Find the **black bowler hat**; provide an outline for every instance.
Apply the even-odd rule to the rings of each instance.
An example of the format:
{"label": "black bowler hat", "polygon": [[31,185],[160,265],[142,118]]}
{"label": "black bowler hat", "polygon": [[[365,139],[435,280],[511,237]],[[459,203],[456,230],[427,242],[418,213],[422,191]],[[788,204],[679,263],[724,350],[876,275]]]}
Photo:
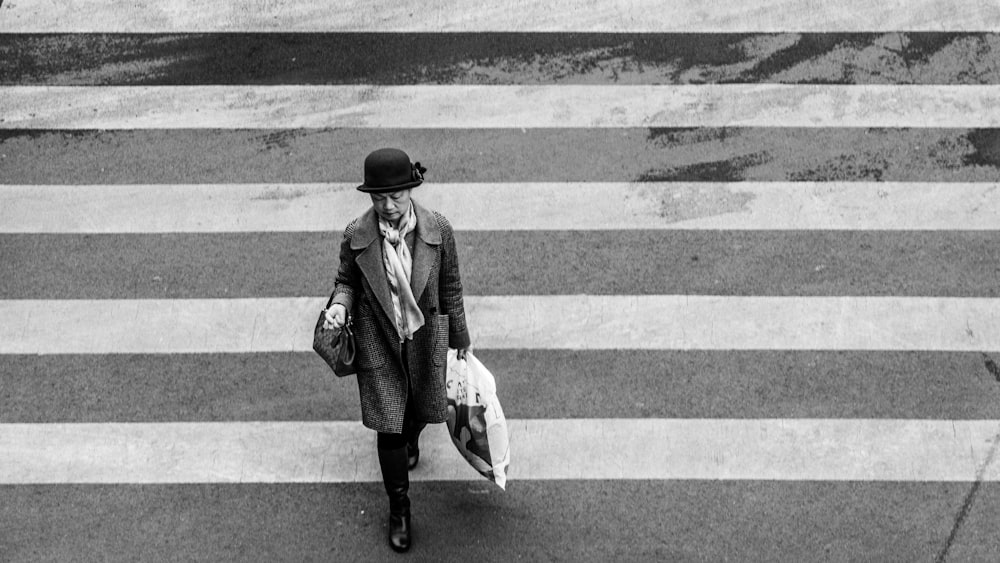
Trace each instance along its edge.
{"label": "black bowler hat", "polygon": [[393,148],[383,148],[374,151],[367,156],[364,163],[364,184],[357,187],[358,190],[369,193],[390,192],[412,188],[420,185],[423,181],[423,174],[427,169],[418,163],[411,163],[409,157],[404,151]]}

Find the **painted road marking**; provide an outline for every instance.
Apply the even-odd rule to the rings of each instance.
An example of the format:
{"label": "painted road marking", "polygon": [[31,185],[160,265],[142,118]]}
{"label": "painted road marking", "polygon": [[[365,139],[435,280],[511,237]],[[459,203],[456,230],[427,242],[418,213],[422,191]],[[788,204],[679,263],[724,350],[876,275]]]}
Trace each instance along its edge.
{"label": "painted road marking", "polygon": [[524,86],[464,85],[430,86],[307,85],[285,86],[0,86],[1,129],[60,129],[293,128],[569,128],[664,127],[979,127],[1000,127],[1000,104],[996,104],[996,86],[989,85],[836,85],[726,84],[718,85],[564,85]]}
{"label": "painted road marking", "polygon": [[662,2],[655,0],[620,0],[596,3],[591,0],[561,0],[554,2],[515,0],[488,5],[468,3],[468,9],[451,0],[429,0],[415,5],[384,0],[352,0],[318,2],[311,0],[255,0],[239,2],[207,3],[194,0],[73,0],[17,0],[0,7],[0,33],[83,32],[306,31],[396,32],[483,31],[548,31],[715,32],[810,31],[828,32],[923,31],[984,31],[1000,29],[1000,6],[981,0],[884,0],[880,2],[845,0],[833,3],[820,0],[756,0],[751,4],[715,2]]}
{"label": "painted road marking", "polygon": [[[1000,298],[871,297],[761,297],[669,295],[640,296],[612,295],[567,295],[561,296],[472,296],[465,300],[474,347],[488,349],[864,350],[1000,351]],[[198,353],[311,351],[313,325],[326,299],[303,297],[299,298],[131,300],[0,300],[0,354]]]}
{"label": "painted road marking", "polygon": [[[946,481],[1000,481],[1000,460],[990,454],[1000,440],[1000,421],[861,419],[510,419],[511,479],[628,479]],[[380,482],[374,433],[357,422],[195,422],[191,423],[0,424],[0,450],[4,451],[4,463],[0,465],[0,484],[97,483],[209,483]],[[413,480],[482,480],[455,451],[444,424],[431,426],[421,437],[421,465],[412,475]]]}
{"label": "painted road marking", "polygon": [[[751,230],[1000,230],[1000,183],[770,182],[579,183],[538,183],[424,184],[416,197],[423,204],[446,215],[457,230],[622,230],[645,229]],[[329,184],[42,185],[0,185],[0,233],[194,233],[323,231],[340,230],[371,205],[367,198],[355,190],[356,183]],[[599,202],[593,205],[579,205],[580,201]]]}

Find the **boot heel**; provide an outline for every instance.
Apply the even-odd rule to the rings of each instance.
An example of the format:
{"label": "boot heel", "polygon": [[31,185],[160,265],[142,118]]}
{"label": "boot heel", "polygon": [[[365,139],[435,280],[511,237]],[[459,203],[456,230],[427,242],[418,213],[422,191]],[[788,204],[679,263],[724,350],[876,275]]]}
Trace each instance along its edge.
{"label": "boot heel", "polygon": [[390,512],[389,521],[389,542],[393,550],[399,552],[405,552],[410,548],[411,542],[411,536],[410,532],[411,528],[411,519],[409,509],[404,509],[398,513]]}

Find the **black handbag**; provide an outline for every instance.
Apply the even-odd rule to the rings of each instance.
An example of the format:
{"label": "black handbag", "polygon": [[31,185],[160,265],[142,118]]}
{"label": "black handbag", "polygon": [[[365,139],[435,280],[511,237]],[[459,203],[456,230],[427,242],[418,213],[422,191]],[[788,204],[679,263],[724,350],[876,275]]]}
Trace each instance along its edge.
{"label": "black handbag", "polygon": [[356,346],[352,328],[352,320],[350,314],[347,315],[347,321],[343,327],[339,328],[324,329],[325,314],[321,311],[314,330],[313,350],[327,363],[337,376],[342,377],[355,374],[356,370],[354,364]]}

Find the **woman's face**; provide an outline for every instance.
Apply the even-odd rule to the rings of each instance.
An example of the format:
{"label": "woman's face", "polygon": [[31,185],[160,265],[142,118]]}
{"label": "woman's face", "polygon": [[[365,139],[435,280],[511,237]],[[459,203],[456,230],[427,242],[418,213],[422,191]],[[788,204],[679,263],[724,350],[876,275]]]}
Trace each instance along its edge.
{"label": "woman's face", "polygon": [[408,210],[410,205],[410,197],[411,189],[406,189],[397,191],[384,193],[373,193],[369,194],[374,208],[379,217],[384,220],[391,223],[396,224]]}

